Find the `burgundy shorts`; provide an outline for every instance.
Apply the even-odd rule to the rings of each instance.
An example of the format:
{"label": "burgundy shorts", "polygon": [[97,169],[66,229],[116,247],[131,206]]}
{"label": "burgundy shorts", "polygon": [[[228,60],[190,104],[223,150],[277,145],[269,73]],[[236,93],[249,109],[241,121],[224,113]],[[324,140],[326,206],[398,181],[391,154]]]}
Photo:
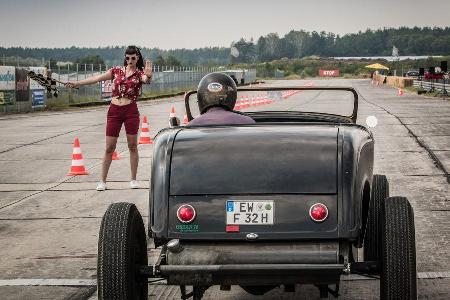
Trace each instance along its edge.
{"label": "burgundy shorts", "polygon": [[121,106],[113,104],[110,104],[107,115],[106,136],[118,137],[123,123],[125,124],[125,130],[127,135],[136,135],[139,129],[140,117],[137,105],[138,104],[134,101],[129,104]]}

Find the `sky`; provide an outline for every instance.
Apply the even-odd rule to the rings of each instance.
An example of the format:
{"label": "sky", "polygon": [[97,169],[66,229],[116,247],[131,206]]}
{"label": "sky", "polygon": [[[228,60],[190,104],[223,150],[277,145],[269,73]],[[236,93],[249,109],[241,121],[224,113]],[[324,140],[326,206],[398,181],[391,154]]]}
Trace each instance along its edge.
{"label": "sky", "polygon": [[291,30],[322,31],[344,34],[386,27],[415,26],[446,27],[450,26],[450,0],[434,0],[429,4],[422,0],[280,0],[228,0],[224,1],[204,0],[136,0],[132,1],[100,0],[0,0],[0,46],[5,47],[13,46],[46,48],[78,46],[83,47],[123,46],[133,44],[143,47],[166,49],[222,46],[229,47],[233,41],[237,41],[241,38],[257,40],[261,36],[274,32],[282,36]]}

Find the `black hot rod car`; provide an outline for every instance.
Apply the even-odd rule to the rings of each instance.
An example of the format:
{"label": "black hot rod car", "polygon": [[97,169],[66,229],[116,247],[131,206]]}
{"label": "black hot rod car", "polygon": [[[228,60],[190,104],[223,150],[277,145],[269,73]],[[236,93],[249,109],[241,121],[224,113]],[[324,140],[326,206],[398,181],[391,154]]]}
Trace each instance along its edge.
{"label": "black hot rod car", "polygon": [[[168,284],[180,286],[182,299],[201,299],[205,291],[212,285],[220,285],[224,291],[237,284],[250,294],[261,295],[281,285],[287,292],[295,290],[295,284],[312,284],[319,288],[320,297],[339,296],[340,277],[353,274],[380,278],[380,298],[385,299],[416,299],[415,233],[412,207],[405,197],[389,197],[389,185],[385,175],[373,175],[374,139],[370,129],[356,123],[358,107],[358,94],[354,89],[341,87],[240,88],[240,93],[302,91],[327,92],[344,91],[352,95],[353,113],[349,116],[322,113],[293,111],[249,111],[244,114],[252,117],[257,123],[246,125],[194,126],[190,127],[177,126],[161,130],[155,139],[152,164],[148,227],[148,237],[161,251],[158,260],[148,265],[147,240],[143,219],[133,203],[117,203],[110,205],[103,218],[99,235],[98,262],[98,290],[100,299],[148,299],[149,280],[166,279]],[[185,97],[186,108],[189,119],[193,119],[188,98],[197,92],[191,91]],[[240,103],[245,106],[245,97]]]}

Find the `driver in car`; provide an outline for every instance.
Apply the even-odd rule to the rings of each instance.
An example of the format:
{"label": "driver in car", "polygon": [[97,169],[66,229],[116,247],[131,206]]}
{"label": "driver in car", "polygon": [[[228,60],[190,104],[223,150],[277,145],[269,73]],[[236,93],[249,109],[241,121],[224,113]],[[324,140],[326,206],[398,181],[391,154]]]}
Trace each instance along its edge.
{"label": "driver in car", "polygon": [[198,86],[197,93],[198,104],[201,115],[193,120],[189,122],[187,126],[206,125],[245,124],[252,124],[256,122],[253,119],[247,116],[242,115],[233,111],[237,97],[237,91],[236,84],[230,76],[222,73],[210,73],[202,78]]}

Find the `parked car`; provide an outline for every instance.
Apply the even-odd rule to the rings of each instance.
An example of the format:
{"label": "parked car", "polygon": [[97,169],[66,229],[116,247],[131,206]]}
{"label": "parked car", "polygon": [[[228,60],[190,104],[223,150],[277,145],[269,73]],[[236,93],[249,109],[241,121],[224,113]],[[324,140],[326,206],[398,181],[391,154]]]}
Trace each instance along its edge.
{"label": "parked car", "polygon": [[419,71],[415,70],[410,70],[406,72],[406,77],[419,77]]}
{"label": "parked car", "polygon": [[[294,290],[296,284],[313,284],[318,288],[321,297],[338,296],[341,277],[351,274],[380,277],[380,293],[382,299],[416,299],[416,258],[413,210],[407,198],[399,196],[389,197],[389,183],[385,175],[373,174],[374,162],[374,138],[369,128],[356,123],[358,108],[358,94],[353,88],[307,87],[295,87],[238,89],[244,93],[295,90],[322,93],[341,91],[352,94],[352,115],[294,111],[255,111],[242,113],[252,117],[257,123],[248,125],[197,126],[190,127],[176,126],[160,131],[154,141],[148,216],[148,236],[161,251],[157,261],[148,266],[147,243],[143,219],[133,203],[114,203],[108,207],[101,224],[98,248],[98,285],[99,299],[147,299],[149,280],[167,279],[167,284],[180,286],[182,299],[200,299],[210,286],[219,285],[226,291],[232,285],[238,285],[251,294],[261,295],[282,284],[287,292]],[[192,120],[189,97],[197,92],[191,91],[185,97],[187,116]],[[356,249],[364,249],[363,260],[359,260]],[[284,95],[276,101],[286,101]]]}

